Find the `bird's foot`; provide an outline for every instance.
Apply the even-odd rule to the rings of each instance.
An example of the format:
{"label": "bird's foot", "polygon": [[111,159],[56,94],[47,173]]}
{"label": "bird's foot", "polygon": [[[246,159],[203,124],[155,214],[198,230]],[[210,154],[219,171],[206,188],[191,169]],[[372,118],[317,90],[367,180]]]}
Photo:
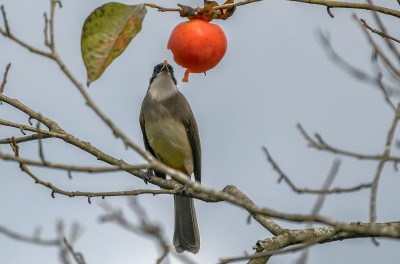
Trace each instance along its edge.
{"label": "bird's foot", "polygon": [[178,189],[177,193],[184,196],[187,195],[189,187],[187,186],[189,185],[183,185]]}
{"label": "bird's foot", "polygon": [[149,180],[150,182],[151,177],[155,175],[154,170],[152,169],[148,169],[145,173],[143,180],[144,180],[145,184],[148,184]]}

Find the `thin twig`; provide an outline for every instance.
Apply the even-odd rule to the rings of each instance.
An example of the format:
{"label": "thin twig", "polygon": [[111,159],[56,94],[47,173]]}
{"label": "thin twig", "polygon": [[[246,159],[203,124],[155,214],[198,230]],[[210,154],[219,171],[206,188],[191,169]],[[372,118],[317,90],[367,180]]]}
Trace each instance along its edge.
{"label": "thin twig", "polygon": [[213,7],[214,10],[224,9],[228,9],[234,7],[245,5],[261,1],[263,0],[244,0],[246,1],[242,1],[234,3],[225,4]]}
{"label": "thin twig", "polygon": [[[129,199],[131,208],[135,213],[139,220],[139,224],[135,224],[128,221],[121,210],[117,210],[113,208],[107,204],[103,204],[103,207],[107,214],[100,217],[100,221],[103,223],[109,222],[113,222],[117,224],[121,227],[135,234],[147,237],[153,238],[161,249],[163,254],[157,258],[156,263],[161,263],[168,255],[170,253],[174,254],[175,253],[170,251],[171,245],[167,241],[162,231],[163,229],[161,225],[154,222],[149,218],[146,211],[138,202],[135,198]],[[191,260],[186,263],[193,263]]]}
{"label": "thin twig", "polygon": [[[302,126],[301,124],[297,124],[297,128],[298,128],[301,134],[309,144],[309,146],[317,149],[323,151],[327,151],[332,153],[337,154],[362,160],[378,160],[376,161],[382,160],[383,156],[381,155],[371,155],[358,153],[341,149],[334,147],[330,145],[324,140],[322,138],[319,134],[315,134],[316,139],[312,138],[305,130]],[[387,161],[390,162],[394,162],[396,163],[400,162],[400,157],[388,157]]]}
{"label": "thin twig", "polygon": [[155,4],[149,3],[145,3],[143,4],[147,7],[158,9],[159,12],[178,12],[183,10],[180,8],[167,8],[159,6]]}
{"label": "thin twig", "polygon": [[392,40],[396,42],[400,43],[400,40],[391,36],[386,33],[382,31],[380,31],[369,26],[364,19],[360,19],[360,20],[364,26],[372,32],[384,38]]}
{"label": "thin twig", "polygon": [[5,34],[10,34],[10,29],[4,6],[5,5],[1,5],[1,11],[3,18],[5,28],[5,32],[4,33],[0,27],[0,33]]}
{"label": "thin twig", "polygon": [[[47,163],[45,158],[43,145],[42,138],[43,137],[39,137],[38,139],[39,155],[40,158],[42,163],[45,164]],[[38,122],[37,121],[37,126],[36,126],[38,131],[40,131],[40,124],[42,123]],[[40,135],[40,132],[39,133]]]}
{"label": "thin twig", "polygon": [[2,82],[0,86],[0,94],[3,94],[5,88],[6,82],[7,84],[7,79],[8,75],[11,65],[11,63],[8,63],[7,65],[4,73]]}
{"label": "thin twig", "polygon": [[375,223],[377,218],[376,209],[377,191],[379,182],[384,166],[388,160],[389,159],[396,128],[400,119],[400,102],[397,106],[397,110],[395,115],[394,116],[390,129],[388,130],[386,142],[382,158],[379,163],[377,167],[375,175],[373,180],[371,189],[370,206],[370,219],[371,223]]}
{"label": "thin twig", "polygon": [[[38,129],[34,127],[5,120],[0,119],[0,125],[5,126],[12,127],[20,129],[21,133],[26,134],[24,131],[28,131],[35,132],[44,137],[47,136],[48,138],[53,137],[64,139],[64,135],[61,133],[54,132],[45,130],[38,130]],[[1,141],[7,144],[11,143],[10,139],[4,139]],[[1,95],[0,96],[0,101],[4,101],[6,97]]]}
{"label": "thin twig", "polygon": [[32,52],[48,58],[51,58],[52,54],[36,48],[31,46],[13,35],[10,29],[9,23],[7,18],[5,9],[3,5],[2,4],[1,9],[6,31],[3,31],[0,27],[0,34],[4,35],[3,36],[12,40],[18,44]]}
{"label": "thin twig", "polygon": [[[51,138],[51,136],[47,135],[43,135],[39,133],[35,134],[34,134],[26,136],[15,138],[16,143],[21,143],[33,141],[40,139],[38,138],[44,139]],[[6,138],[4,139],[0,139],[0,145],[3,144],[10,144],[11,142],[11,138]]]}
{"label": "thin twig", "polygon": [[382,61],[389,73],[390,73],[398,80],[400,80],[400,71],[384,53],[376,43],[371,36],[368,30],[363,24],[357,16],[356,14],[353,14],[353,17],[357,22],[360,26],[363,32],[374,51],[374,52]]}
{"label": "thin twig", "polygon": [[323,45],[324,50],[326,51],[328,56],[330,57],[332,61],[339,65],[344,71],[344,72],[361,81],[375,85],[377,85],[383,93],[385,100],[394,112],[396,108],[390,99],[390,95],[397,91],[395,88],[386,88],[382,80],[382,74],[378,73],[377,77],[371,75],[357,68],[346,61],[338,55],[331,45],[331,44],[327,37],[320,31],[318,31],[318,35]]}
{"label": "thin twig", "polygon": [[333,163],[332,167],[328,176],[322,187],[322,190],[326,192],[325,193],[321,193],[318,198],[316,203],[313,208],[311,212],[311,214],[315,215],[319,213],[322,207],[326,197],[327,192],[330,188],[330,187],[338,172],[340,165],[340,160],[336,159]]}
{"label": "thin twig", "polygon": [[[91,202],[91,197],[99,197],[103,198],[111,196],[135,196],[145,194],[150,194],[154,195],[163,194],[175,194],[180,190],[157,190],[139,189],[130,191],[108,192],[92,192],[70,191],[66,191],[61,189],[49,182],[45,182],[33,174],[25,164],[21,161],[19,162],[21,170],[29,175],[34,180],[36,184],[39,184],[48,188],[51,190],[51,196],[55,199],[55,194],[59,194],[64,195],[70,197],[87,197],[90,204]],[[16,157],[19,158],[18,146],[15,143],[13,146],[13,150]]]}
{"label": "thin twig", "polygon": [[0,226],[0,234],[2,234],[6,236],[15,240],[25,242],[42,246],[59,246],[60,242],[58,239],[42,239],[36,235],[32,236],[28,236],[17,233],[6,228],[2,226]]}
{"label": "thin twig", "polygon": [[[330,171],[322,187],[322,191],[328,191],[334,180],[338,172],[340,165],[340,160],[336,159],[333,163]],[[320,210],[321,210],[327,194],[325,193],[321,193],[318,197],[318,198],[312,210],[311,209],[311,214],[315,214],[313,215],[319,214]],[[296,262],[296,264],[305,264],[307,261],[309,253],[309,247],[306,247],[304,251],[302,253],[300,257]],[[307,228],[311,228],[313,224],[309,224],[308,223]],[[328,238],[334,235],[335,234],[333,234],[325,238]],[[314,243],[318,243],[317,241],[313,242]]]}
{"label": "thin twig", "polygon": [[262,148],[267,158],[267,161],[272,165],[273,169],[277,172],[280,177],[279,176],[278,182],[284,181],[293,191],[299,194],[315,194],[319,195],[324,194],[322,195],[336,194],[353,192],[361,190],[366,188],[370,188],[372,184],[373,183],[361,184],[351,187],[345,188],[341,188],[337,187],[330,189],[320,189],[298,188],[282,170],[277,163],[272,157],[267,148],[265,147],[264,147]]}
{"label": "thin twig", "polygon": [[332,8],[336,8],[357,9],[362,9],[367,10],[374,11],[388,15],[400,18],[400,11],[395,10],[379,6],[362,3],[340,2],[342,1],[320,0],[288,0],[294,2],[298,2],[310,4],[321,5]]}
{"label": "thin twig", "polygon": [[[114,172],[129,170],[140,169],[149,169],[149,164],[128,165],[128,166],[123,165],[114,167],[106,166],[102,167],[88,166],[78,166],[67,164],[63,164],[46,161],[45,163],[42,161],[38,161],[27,159],[22,158],[0,152],[0,159],[7,161],[21,162],[27,165],[42,167],[47,168],[63,170],[71,172],[73,171],[76,172],[97,173]],[[18,144],[17,140],[14,141]]]}
{"label": "thin twig", "polygon": [[55,46],[54,29],[54,21],[56,5],[58,1],[54,0],[51,0],[50,3],[51,3],[50,10],[49,28],[50,41],[49,46],[50,49],[54,54],[55,50]]}
{"label": "thin twig", "polygon": [[43,16],[44,16],[44,28],[43,33],[44,31],[44,42],[45,46],[49,47],[50,49],[50,42],[48,34],[49,28],[48,30],[49,21],[46,11]]}
{"label": "thin twig", "polygon": [[[147,152],[131,141],[128,136],[125,135],[101,110],[94,102],[86,91],[84,87],[72,74],[61,59],[55,49],[54,42],[54,38],[52,43],[49,44],[53,46],[52,52],[46,52],[38,49],[24,42],[15,36],[9,31],[5,32],[0,31],[2,35],[12,40],[23,47],[36,54],[44,56],[56,62],[62,71],[67,77],[74,85],[79,91],[84,98],[87,104],[100,118],[112,131],[115,136],[122,139],[125,145],[130,147],[140,154],[143,157],[147,160],[153,159],[153,157]],[[54,29],[50,29],[50,43],[52,38],[51,36]],[[54,20],[50,17],[50,26],[51,28]],[[52,9],[54,4],[60,2],[52,0]],[[5,19],[5,11],[3,16]]]}
{"label": "thin twig", "polygon": [[76,252],[73,247],[68,241],[66,237],[63,237],[63,241],[66,247],[70,253],[73,257],[76,263],[79,264],[86,264],[86,262],[82,253],[80,252]]}
{"label": "thin twig", "polygon": [[[385,41],[387,45],[392,52],[397,58],[400,62],[400,54],[397,49],[396,46],[390,41],[392,40],[397,42],[400,43],[400,40],[396,39],[392,37],[388,34],[385,26],[381,20],[377,12],[373,12],[373,16],[380,29],[382,34],[380,34],[381,36],[385,38],[386,41]],[[373,4],[372,0],[367,0],[369,4]],[[367,25],[366,22],[365,25]]]}

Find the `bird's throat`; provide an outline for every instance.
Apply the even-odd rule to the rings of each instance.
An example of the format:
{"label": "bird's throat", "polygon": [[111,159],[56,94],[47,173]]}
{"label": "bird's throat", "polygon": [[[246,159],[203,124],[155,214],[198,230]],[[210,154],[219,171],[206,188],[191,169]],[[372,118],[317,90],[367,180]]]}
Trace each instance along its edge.
{"label": "bird's throat", "polygon": [[167,99],[174,95],[178,92],[178,90],[173,80],[168,74],[167,72],[162,72],[156,77],[150,85],[149,90],[148,92],[151,97],[153,100],[162,101]]}

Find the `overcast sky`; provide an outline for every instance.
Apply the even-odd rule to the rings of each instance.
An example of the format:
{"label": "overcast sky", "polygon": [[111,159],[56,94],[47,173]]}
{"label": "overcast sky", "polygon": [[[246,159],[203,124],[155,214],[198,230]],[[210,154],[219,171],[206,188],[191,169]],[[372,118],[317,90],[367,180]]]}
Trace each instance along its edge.
{"label": "overcast sky", "polygon": [[[378,88],[356,81],[330,61],[317,36],[320,30],[328,35],[336,51],[354,65],[371,72],[371,50],[358,26],[352,18],[353,11],[333,9],[334,19],[328,16],[326,8],[278,0],[269,0],[237,8],[236,14],[227,21],[216,21],[225,31],[228,41],[228,50],[222,62],[206,74],[191,74],[189,83],[180,83],[184,71],[174,63],[170,52],[166,48],[169,34],[176,25],[184,20],[175,13],[159,13],[155,10],[148,10],[142,31],[125,51],[88,90],[93,99],[116,124],[139,145],[143,144],[138,118],[141,104],[154,66],[166,59],[174,66],[179,87],[190,103],[198,123],[203,151],[203,183],[218,190],[229,184],[235,185],[260,205],[287,213],[309,213],[316,200],[315,196],[294,194],[284,183],[277,184],[277,175],[266,161],[260,147],[266,146],[281,167],[299,187],[320,188],[336,156],[310,149],[295,127],[300,122],[309,133],[318,132],[332,145],[346,149],[371,154],[382,154],[393,115]],[[29,176],[21,172],[15,163],[0,161],[0,225],[25,234],[33,234],[36,227],[41,226],[43,239],[53,237],[57,220],[63,219],[69,228],[75,220],[83,226],[84,232],[75,246],[85,255],[87,263],[153,263],[159,253],[154,241],[127,232],[112,224],[100,224],[98,218],[103,212],[101,199],[92,199],[91,205],[83,198],[51,197],[48,189],[35,184]],[[57,122],[67,131],[108,153],[133,164],[144,161],[136,154],[125,150],[123,145],[85,104],[83,98],[53,62],[30,53],[6,39],[0,38],[0,75],[8,62],[13,63],[4,94],[20,101]],[[201,237],[201,250],[191,258],[198,263],[216,263],[219,258],[251,253],[257,240],[272,236],[255,222],[247,224],[248,213],[227,203],[211,204],[195,201]],[[85,83],[86,75],[80,52],[80,38],[83,22],[91,11],[107,1],[65,0],[56,15],[56,47],[65,63],[80,82]],[[398,241],[379,239],[380,246],[376,247],[369,239],[330,243],[314,247],[311,251],[309,263],[397,263],[400,256]],[[97,191],[118,191],[152,187],[125,173],[95,175],[74,173],[71,181],[65,172],[31,168],[38,176],[66,190]],[[43,48],[43,12],[49,9],[49,0],[0,0],[5,5],[12,32],[29,43]],[[328,196],[321,214],[343,221],[369,221],[369,190],[353,194]],[[0,236],[0,263],[58,263],[55,249],[28,245]],[[400,217],[398,208],[400,180],[391,164],[386,164],[378,191],[378,222],[398,221]],[[333,186],[349,187],[372,179],[378,163],[342,158],[342,165]],[[91,156],[59,140],[51,139],[44,142],[46,159],[56,162],[86,165],[102,165]],[[173,234],[173,199],[169,196],[142,196],[138,199],[152,218],[163,226],[170,242]],[[27,117],[4,103],[0,108],[0,118],[27,124]],[[116,208],[122,208],[130,220],[137,220],[127,206],[127,197],[105,199]],[[21,144],[21,156],[38,158],[37,142]],[[269,263],[293,263],[298,257],[298,253],[274,257]],[[398,19],[388,18],[385,22],[394,35],[399,36]],[[14,129],[0,127],[0,139],[20,134]],[[174,8],[175,2],[159,0],[156,4]],[[281,221],[283,228],[299,228],[303,226]],[[368,12],[356,11],[359,16],[373,22]],[[400,9],[396,1],[383,1],[390,7]],[[202,1],[186,1],[182,4],[198,6]],[[1,145],[1,151],[11,153],[8,146]],[[170,257],[170,263],[178,263],[175,258]],[[132,1],[120,1],[131,4],[137,3]]]}

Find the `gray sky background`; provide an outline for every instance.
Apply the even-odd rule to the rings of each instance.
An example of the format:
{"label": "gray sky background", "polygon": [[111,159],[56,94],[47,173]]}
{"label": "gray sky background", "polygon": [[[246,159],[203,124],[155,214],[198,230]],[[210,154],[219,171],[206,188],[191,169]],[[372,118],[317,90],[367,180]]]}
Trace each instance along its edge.
{"label": "gray sky background", "polygon": [[[369,72],[373,70],[370,64],[371,50],[358,26],[352,18],[353,11],[333,9],[334,19],[329,17],[325,8],[279,0],[269,0],[237,8],[236,14],[228,21],[216,21],[224,30],[228,39],[228,50],[222,62],[206,75],[192,74],[188,84],[177,83],[191,105],[199,124],[203,153],[203,183],[218,190],[231,183],[246,193],[258,204],[287,213],[309,213],[316,200],[315,196],[294,194],[285,184],[277,184],[277,175],[266,161],[260,147],[267,146],[277,162],[299,187],[320,188],[336,156],[308,148],[295,126],[300,122],[309,133],[319,132],[331,145],[355,151],[376,154],[382,153],[393,115],[378,89],[355,80],[332,63],[326,55],[316,35],[318,29],[329,35],[335,50],[354,65]],[[42,238],[52,238],[58,218],[63,219],[69,227],[75,220],[85,228],[75,247],[83,253],[88,263],[154,263],[158,252],[153,241],[131,234],[112,224],[100,224],[97,219],[103,212],[101,199],[92,199],[91,205],[83,198],[51,197],[48,189],[34,184],[31,178],[20,171],[17,164],[0,160],[0,224],[24,234],[32,234],[37,225],[42,227]],[[109,153],[132,163],[141,163],[142,159],[132,151],[126,151],[123,145],[85,104],[81,96],[53,62],[30,53],[4,38],[0,38],[0,68],[2,72],[8,62],[13,62],[4,95],[15,98],[59,123],[67,131]],[[177,80],[182,79],[184,70],[175,64],[166,46],[171,29],[184,20],[175,13],[161,13],[149,9],[141,32],[126,50],[88,90],[93,99],[116,124],[138,144],[142,146],[142,137],[138,120],[141,102],[145,94],[154,65],[166,59],[175,67]],[[201,235],[201,251],[192,257],[197,263],[216,263],[219,258],[239,255],[250,251],[255,242],[271,235],[256,223],[246,224],[248,214],[243,210],[225,203],[211,204],[195,201]],[[56,13],[56,46],[62,58],[80,82],[85,83],[86,74],[80,53],[80,36],[83,22],[92,10],[107,1],[63,1],[64,8]],[[311,249],[309,263],[397,263],[400,256],[398,241],[379,239],[380,247],[374,246],[370,239],[329,243]],[[65,172],[32,168],[38,176],[66,190],[99,191],[129,190],[148,187],[141,180],[123,173],[93,175],[73,173],[73,180],[69,180]],[[0,0],[6,8],[11,28],[14,34],[34,45],[43,48],[43,12],[49,9],[49,0]],[[369,221],[369,190],[353,194],[328,196],[321,213],[342,221]],[[56,249],[28,245],[0,236],[0,263],[57,263]],[[378,222],[398,221],[400,217],[398,208],[400,180],[392,164],[386,164],[378,192]],[[378,163],[342,158],[342,165],[333,186],[349,187],[372,179]],[[94,158],[58,140],[51,139],[44,142],[45,155],[50,161],[86,165],[100,165]],[[141,196],[139,200],[146,208],[151,218],[162,224],[170,241],[173,233],[173,204],[170,196]],[[26,116],[4,104],[0,108],[0,118],[27,123]],[[127,205],[127,198],[106,198],[112,206],[123,209],[129,219],[136,220]],[[38,145],[34,142],[21,145],[21,156],[38,158]],[[294,263],[299,254],[273,257],[271,263]],[[399,36],[398,19],[386,18],[385,22],[393,34]],[[17,130],[0,127],[0,139],[19,134]],[[372,22],[369,12],[355,11],[360,17]],[[388,7],[399,9],[397,1],[381,1]],[[175,1],[155,1],[162,6],[175,7]],[[293,223],[279,222],[286,228],[302,227]],[[202,1],[181,2],[195,7]],[[10,152],[8,146],[2,145],[1,151]],[[173,257],[169,263],[178,263]],[[131,4],[135,1],[120,1]]]}

